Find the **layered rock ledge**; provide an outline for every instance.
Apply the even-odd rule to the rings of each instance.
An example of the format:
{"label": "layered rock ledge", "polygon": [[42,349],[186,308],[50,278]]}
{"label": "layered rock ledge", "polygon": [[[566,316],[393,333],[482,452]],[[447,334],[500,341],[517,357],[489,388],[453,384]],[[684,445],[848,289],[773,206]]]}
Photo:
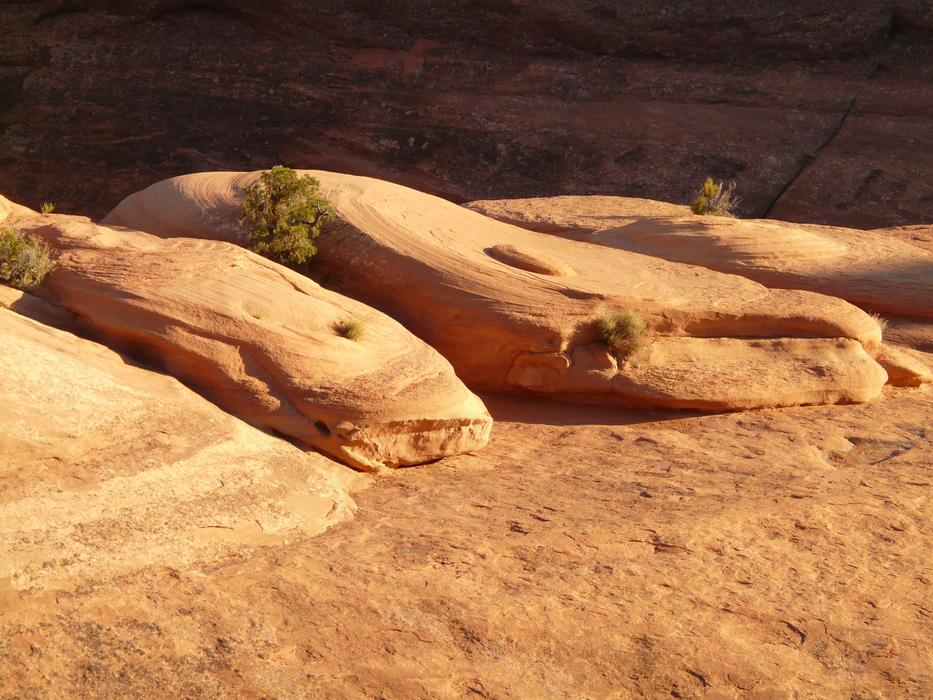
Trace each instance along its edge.
{"label": "layered rock ledge", "polygon": [[[460,376],[477,387],[496,390],[518,390],[597,401],[643,402],[660,405],[722,410],[807,403],[866,401],[879,393],[888,376],[870,355],[881,344],[880,326],[864,312],[841,299],[797,290],[772,290],[744,278],[525,230],[494,220],[433,196],[383,181],[319,171],[305,171],[319,179],[326,196],[334,203],[342,222],[320,239],[319,264],[339,290],[388,312],[448,358]],[[239,195],[260,173],[193,174],[165,180],[124,200],[104,221],[139,228],[163,236],[199,236],[242,242],[244,234],[236,224]],[[648,321],[648,341],[640,351],[622,363],[599,349],[595,318],[617,307],[636,311]]]}

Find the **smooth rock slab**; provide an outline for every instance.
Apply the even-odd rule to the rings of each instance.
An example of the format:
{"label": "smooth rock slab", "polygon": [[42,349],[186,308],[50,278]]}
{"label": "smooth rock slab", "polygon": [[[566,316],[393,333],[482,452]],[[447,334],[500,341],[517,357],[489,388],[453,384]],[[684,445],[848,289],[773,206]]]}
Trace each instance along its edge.
{"label": "smooth rock slab", "polygon": [[[347,488],[363,478],[320,455],[306,452],[232,417],[171,377],[134,366],[107,348],[0,307],[0,539],[0,610],[4,596],[12,591],[73,586],[89,577],[103,582],[152,565],[186,568],[195,562],[213,561],[248,548],[291,541],[314,535],[352,516],[356,508]],[[44,303],[32,298],[26,306],[35,311]]]}

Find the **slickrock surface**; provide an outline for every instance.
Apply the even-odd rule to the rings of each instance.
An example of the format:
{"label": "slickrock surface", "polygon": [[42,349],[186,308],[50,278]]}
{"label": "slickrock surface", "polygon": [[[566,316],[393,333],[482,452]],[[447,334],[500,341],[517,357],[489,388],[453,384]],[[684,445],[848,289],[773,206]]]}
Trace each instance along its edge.
{"label": "slickrock surface", "polygon": [[[110,349],[0,308],[0,595],[0,620],[7,621],[8,605],[24,592],[92,590],[102,585],[108,591],[124,576],[152,566],[186,568],[227,558],[235,553],[306,538],[352,516],[356,506],[348,494],[352,472],[316,454],[307,453],[230,416],[168,376],[130,365]],[[12,691],[10,667],[0,671],[0,697]],[[44,303],[34,298],[25,306],[34,310]],[[7,299],[18,294],[4,288]]]}
{"label": "slickrock surface", "polygon": [[[113,230],[69,216],[22,217],[19,228],[37,233],[59,251],[59,265],[40,290],[44,296],[76,314],[108,343],[158,364],[240,418],[298,439],[361,470],[420,463],[484,446],[492,423],[481,401],[462,385],[445,359],[390,318],[358,302],[326,290],[309,279],[234,245],[209,240],[166,240],[137,231]],[[334,324],[352,318],[364,324],[363,337],[355,342],[339,336]]]}
{"label": "slickrock surface", "polygon": [[[887,377],[870,355],[880,342],[880,327],[868,315],[842,300],[801,291],[773,290],[743,278],[533,232],[490,219],[439,198],[379,180],[307,170],[317,178],[344,222],[320,237],[318,265],[339,290],[388,312],[447,357],[464,380],[487,390],[522,389],[544,394],[601,401],[635,401],[667,406],[723,410],[799,404],[865,401],[877,395]],[[259,173],[204,173],[168,179],[126,199],[105,219],[105,223],[136,228],[164,236],[191,236],[243,240],[236,219],[239,194]],[[598,341],[595,319],[600,312],[624,307],[642,313],[649,325],[650,340],[621,367]]]}
{"label": "slickrock surface", "polygon": [[[585,194],[620,194],[685,202],[707,174],[740,182],[746,214],[865,228],[933,222],[933,102],[928,98],[933,75],[933,10],[928,0],[815,0],[690,2],[575,0],[408,0],[400,3],[320,2],[312,10],[302,0],[46,0],[0,3],[0,191],[33,206],[51,198],[64,211],[101,216],[125,195],[181,171],[266,168],[276,163],[374,175],[459,201],[482,198]],[[87,177],[89,166],[109,177]]]}
{"label": "slickrock surface", "polygon": [[835,296],[881,312],[905,316],[933,318],[933,252],[922,231],[925,227],[872,231],[761,220],[747,220],[693,215],[688,207],[640,199],[598,196],[564,197],[479,201],[468,204],[469,208],[502,221],[539,231],[554,233],[590,243],[627,250],[744,276],[772,288],[805,289]]}
{"label": "slickrock surface", "polygon": [[[427,470],[395,470],[355,497],[360,507],[354,519],[314,538],[266,548],[207,566],[143,566],[118,582],[6,596],[0,615],[0,697],[46,697],[51,687],[64,696],[458,698],[669,697],[698,698],[927,698],[933,695],[933,626],[930,601],[933,506],[930,495],[932,393],[927,389],[885,389],[883,398],[858,406],[808,407],[708,416],[576,407],[485,397],[497,422],[490,445],[477,455],[449,458]],[[99,531],[80,532],[93,543]]]}

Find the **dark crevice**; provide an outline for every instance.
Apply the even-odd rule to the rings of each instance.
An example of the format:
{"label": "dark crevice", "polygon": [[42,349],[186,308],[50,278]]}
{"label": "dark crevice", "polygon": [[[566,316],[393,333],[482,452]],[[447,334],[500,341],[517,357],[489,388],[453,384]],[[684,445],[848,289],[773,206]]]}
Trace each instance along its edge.
{"label": "dark crevice", "polygon": [[762,217],[769,218],[781,200],[794,184],[809,168],[819,157],[824,150],[834,141],[843,128],[848,118],[854,110],[861,94],[874,78],[882,72],[884,68],[882,58],[902,33],[902,29],[896,11],[891,14],[890,22],[885,33],[884,43],[876,55],[874,64],[870,72],[861,85],[849,101],[838,122],[828,135],[815,151],[804,155],[803,161],[798,169],[786,183],[767,207]]}
{"label": "dark crevice", "polygon": [[835,139],[842,129],[846,121],[856,105],[857,100],[865,86],[863,84],[849,102],[840,119],[827,137],[813,153],[805,154],[801,165],[791,178],[787,182],[768,206],[764,213],[762,218],[770,218],[771,214],[785,194],[816,160],[820,155]]}
{"label": "dark crevice", "polygon": [[232,5],[224,0],[182,0],[178,2],[169,2],[159,7],[152,13],[151,18],[156,20],[165,18],[173,15],[204,14],[218,16],[240,21],[245,20],[246,14],[241,8]]}

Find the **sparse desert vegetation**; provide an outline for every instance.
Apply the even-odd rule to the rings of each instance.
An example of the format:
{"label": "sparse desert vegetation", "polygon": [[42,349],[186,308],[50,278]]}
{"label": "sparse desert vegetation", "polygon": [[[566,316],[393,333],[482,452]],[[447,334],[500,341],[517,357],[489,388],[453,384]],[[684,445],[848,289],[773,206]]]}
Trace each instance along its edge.
{"label": "sparse desert vegetation", "polygon": [[888,326],[888,320],[876,312],[873,312],[869,314],[873,320],[877,323],[881,330],[883,337],[886,330]]}
{"label": "sparse desert vegetation", "polygon": [[334,329],[337,334],[342,337],[352,341],[357,341],[363,336],[365,328],[363,323],[356,319],[343,319],[338,321],[334,325]]}
{"label": "sparse desert vegetation", "polygon": [[40,213],[45,214],[49,214],[55,212],[55,205],[53,202],[45,201],[40,206]]}
{"label": "sparse desert vegetation", "polygon": [[618,359],[623,360],[633,353],[642,345],[647,326],[644,320],[637,313],[627,310],[620,310],[603,313],[596,320],[596,325],[601,339]]}
{"label": "sparse desert vegetation", "polygon": [[707,177],[700,189],[696,197],[691,204],[691,209],[694,214],[732,217],[736,216],[736,210],[741,200],[736,196],[733,183],[716,183],[711,177]]}
{"label": "sparse desert vegetation", "polygon": [[40,239],[32,235],[25,234],[14,228],[0,229],[0,281],[17,288],[27,290],[38,286],[52,270],[55,265],[54,257],[48,246]]}
{"label": "sparse desert vegetation", "polygon": [[335,216],[333,207],[320,192],[319,181],[308,175],[299,176],[293,169],[279,165],[264,173],[256,183],[245,190],[241,207],[240,223],[249,229],[248,245],[254,251],[283,264],[297,266],[307,263],[318,252],[314,241],[320,234],[324,224]]}

